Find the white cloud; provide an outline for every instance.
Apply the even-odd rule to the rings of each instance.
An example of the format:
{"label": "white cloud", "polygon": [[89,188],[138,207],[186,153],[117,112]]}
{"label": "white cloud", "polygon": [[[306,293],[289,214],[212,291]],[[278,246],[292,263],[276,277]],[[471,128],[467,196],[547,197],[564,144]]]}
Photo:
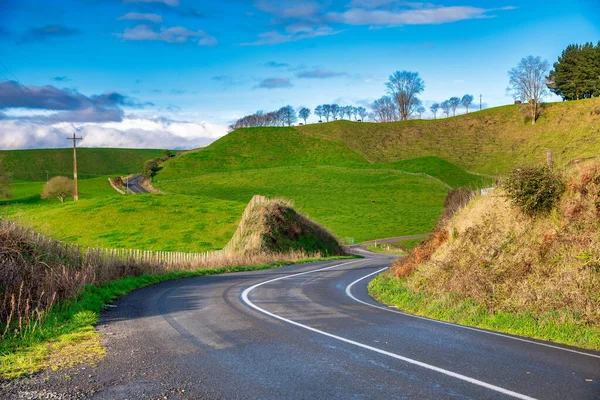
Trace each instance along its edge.
{"label": "white cloud", "polygon": [[152,22],[157,23],[162,23],[162,16],[157,14],[145,13],[130,12],[116,19],[119,20],[143,20]]}
{"label": "white cloud", "polygon": [[179,6],[180,3],[179,0],[124,0],[125,3],[141,3],[139,2],[146,3],[162,3],[169,6],[174,7]]}
{"label": "white cloud", "polygon": [[[74,124],[83,140],[78,145],[82,147],[158,148],[188,149],[206,146],[227,133],[226,126],[205,121],[199,122],[175,121],[162,118],[145,118],[133,116],[128,116],[121,122],[93,123]],[[7,149],[48,148],[63,147],[67,144],[65,138],[73,132],[73,124],[40,125],[14,120],[0,120],[0,148]]]}
{"label": "white cloud", "polygon": [[126,28],[123,34],[117,34],[115,35],[125,41],[161,41],[169,43],[185,43],[194,38],[199,38],[198,44],[202,46],[213,46],[218,44],[217,39],[202,30],[195,31],[179,26],[167,28],[160,28],[160,30],[156,30],[147,25],[139,25],[133,28]]}

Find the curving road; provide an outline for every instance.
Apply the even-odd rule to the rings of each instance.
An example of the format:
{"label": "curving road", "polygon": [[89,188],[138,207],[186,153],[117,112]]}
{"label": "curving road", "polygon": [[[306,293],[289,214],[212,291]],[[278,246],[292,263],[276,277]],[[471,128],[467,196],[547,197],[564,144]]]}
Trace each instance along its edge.
{"label": "curving road", "polygon": [[140,182],[144,179],[142,175],[137,175],[131,178],[130,178],[127,184],[127,187],[130,192],[135,194],[144,193],[148,193],[148,192],[145,188],[141,186]]}
{"label": "curving road", "polygon": [[403,314],[377,303],[367,295],[366,285],[372,276],[390,263],[392,259],[381,255],[368,255],[365,259],[339,261],[293,266],[272,270],[194,278],[163,283],[138,290],[122,298],[104,313],[99,328],[108,347],[108,356],[92,371],[85,371],[60,384],[51,382],[57,390],[74,394],[85,394],[104,399],[122,398],[317,399],[600,399],[600,354],[561,346],[448,324]]}

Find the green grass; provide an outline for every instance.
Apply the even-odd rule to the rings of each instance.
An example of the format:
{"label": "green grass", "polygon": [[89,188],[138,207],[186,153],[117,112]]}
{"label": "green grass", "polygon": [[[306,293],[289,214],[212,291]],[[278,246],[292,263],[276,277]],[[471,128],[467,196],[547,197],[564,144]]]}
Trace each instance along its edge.
{"label": "green grass", "polygon": [[[64,149],[44,149],[0,151],[0,157],[7,172],[11,172],[15,179],[31,181],[46,181],[47,177],[46,170],[50,177],[62,175],[72,177],[73,173],[73,149],[66,148]],[[104,176],[115,176],[141,172],[145,161],[162,155],[162,150],[141,149],[81,148],[77,150],[78,164],[78,176],[82,179]]]}
{"label": "green grass", "polygon": [[297,209],[330,230],[339,237],[353,237],[358,242],[385,237],[426,233],[434,227],[442,212],[442,205],[447,189],[443,184],[429,178],[384,171],[367,171],[341,168],[319,167],[285,168],[208,175],[183,182],[157,181],[155,185],[170,194],[182,193],[245,204],[256,194],[272,197],[284,197],[293,200]]}
{"label": "green grass", "polygon": [[538,316],[527,313],[491,312],[481,305],[476,304],[467,299],[462,299],[451,294],[439,295],[434,298],[421,293],[415,293],[408,290],[403,284],[404,280],[400,280],[383,273],[370,282],[368,289],[370,294],[378,300],[386,304],[408,313],[453,323],[549,341],[595,350],[600,350],[600,330],[596,328],[565,322],[574,320],[559,310],[549,314]]}
{"label": "green grass", "polygon": [[[176,272],[160,275],[145,275],[137,277],[129,277],[98,286],[88,285],[77,298],[55,306],[46,318],[42,328],[25,337],[10,338],[0,341],[0,377],[13,378],[32,373],[42,368],[54,368],[71,365],[92,360],[104,354],[104,349],[99,342],[99,337],[94,328],[98,321],[98,317],[104,306],[119,297],[135,289],[169,280],[237,272],[269,269],[292,264],[288,262],[256,266],[201,269],[190,271]],[[304,260],[299,263],[339,259],[346,257],[331,257],[333,258]]]}
{"label": "green grass", "polygon": [[411,239],[409,240],[399,241],[394,243],[384,244],[371,245],[367,246],[367,250],[379,253],[392,254],[406,254],[412,250],[426,239]]}
{"label": "green grass", "polygon": [[0,209],[0,213],[33,228],[39,232],[63,241],[89,247],[110,248],[127,248],[162,251],[201,252],[221,248],[228,242],[235,230],[246,204],[238,202],[200,196],[174,195],[120,195],[108,186],[106,197],[90,198],[85,196],[86,191],[94,189],[93,180],[87,182],[82,180],[82,199],[77,202],[71,201],[62,204],[57,200],[39,200],[35,203],[10,205]]}
{"label": "green grass", "polygon": [[341,121],[319,124],[311,124],[296,128],[301,132],[325,139],[336,140],[345,144],[371,162],[376,163],[394,162],[419,157],[436,156],[452,163],[465,170],[494,175],[503,174],[516,165],[531,162],[544,162],[546,149],[553,150],[559,166],[581,157],[596,157],[600,149],[600,117],[592,114],[592,110],[600,106],[600,99],[589,99],[580,101],[546,104],[541,116],[534,126],[520,107],[515,105],[494,108],[452,118],[433,120],[419,120],[381,124]]}

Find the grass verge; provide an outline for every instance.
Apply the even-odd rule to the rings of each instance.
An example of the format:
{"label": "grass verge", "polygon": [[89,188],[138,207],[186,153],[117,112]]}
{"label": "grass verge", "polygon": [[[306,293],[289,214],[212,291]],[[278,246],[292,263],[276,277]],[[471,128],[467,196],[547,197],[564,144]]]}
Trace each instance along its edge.
{"label": "grass verge", "polygon": [[4,340],[0,344],[0,378],[11,379],[36,372],[42,369],[57,369],[100,360],[106,352],[99,340],[100,335],[95,331],[99,316],[105,305],[135,289],[170,280],[227,273],[270,269],[288,265],[352,258],[357,257],[350,257],[335,257],[303,260],[298,262],[279,262],[255,266],[214,268],[175,272],[159,275],[147,275],[123,278],[103,285],[87,285],[75,299],[69,300],[55,306],[49,313],[42,329],[37,329],[25,339],[18,337]]}
{"label": "grass verge", "polygon": [[386,272],[378,276],[369,284],[368,289],[371,296],[385,304],[392,306],[408,313],[443,321],[537,339],[575,346],[592,350],[600,351],[600,330],[594,327],[584,326],[573,323],[573,319],[565,312],[557,311],[537,316],[530,313],[491,312],[484,307],[470,300],[462,299],[457,294],[445,293],[435,297],[431,297],[424,293],[417,293],[410,290],[404,284],[406,279],[399,280]]}

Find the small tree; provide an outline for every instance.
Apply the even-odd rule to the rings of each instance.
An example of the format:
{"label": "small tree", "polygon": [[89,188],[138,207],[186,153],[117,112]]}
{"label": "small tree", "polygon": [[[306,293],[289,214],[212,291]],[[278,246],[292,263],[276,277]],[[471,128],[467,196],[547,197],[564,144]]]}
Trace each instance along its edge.
{"label": "small tree", "polygon": [[449,100],[446,100],[440,104],[440,107],[442,110],[446,115],[446,117],[449,117],[451,106]]}
{"label": "small tree", "polygon": [[335,104],[332,104],[331,107],[331,113],[335,121],[337,119],[340,114],[340,109],[339,105]]}
{"label": "small tree", "polygon": [[472,104],[474,100],[474,96],[467,94],[466,96],[465,94],[461,100],[461,104],[465,107],[467,115],[469,112],[469,108],[471,104]]}
{"label": "small tree", "polygon": [[159,165],[157,161],[154,159],[152,159],[145,162],[142,174],[144,178],[149,179],[153,177],[159,169]]}
{"label": "small tree", "polygon": [[58,198],[63,204],[66,197],[74,195],[74,182],[67,177],[62,176],[58,176],[50,179],[46,184],[41,195],[42,199]]}
{"label": "small tree", "polygon": [[512,93],[515,100],[520,100],[524,103],[529,103],[532,120],[532,124],[535,124],[539,114],[539,105],[543,98],[548,95],[547,86],[547,75],[549,68],[549,63],[540,57],[529,56],[522,59],[517,66],[509,71],[509,86],[508,90]]}
{"label": "small tree", "polygon": [[440,104],[439,103],[435,103],[431,105],[430,110],[433,114],[434,115],[434,119],[437,119],[437,114],[440,108]]}
{"label": "small tree", "polygon": [[324,115],[324,113],[323,106],[319,105],[320,106],[316,107],[314,112],[319,118],[319,122],[321,122],[321,120]]}
{"label": "small tree", "polygon": [[300,119],[304,120],[304,124],[306,125],[306,121],[310,115],[311,114],[311,110],[305,107],[303,107],[299,110],[298,115]]}
{"label": "small tree", "polygon": [[459,106],[461,103],[461,99],[457,97],[453,97],[448,100],[448,101],[453,113],[453,116],[456,116],[456,111]]}
{"label": "small tree", "polygon": [[426,112],[426,108],[423,106],[419,106],[416,111],[416,112],[418,115],[419,119],[422,119],[422,114]]}
{"label": "small tree", "polygon": [[363,107],[361,106],[357,108],[357,112],[360,117],[361,121],[363,121],[364,122],[368,115],[368,111]]}
{"label": "small tree", "polygon": [[328,123],[332,113],[332,105],[328,104],[324,104],[322,107],[323,111],[323,117],[324,115]]}

